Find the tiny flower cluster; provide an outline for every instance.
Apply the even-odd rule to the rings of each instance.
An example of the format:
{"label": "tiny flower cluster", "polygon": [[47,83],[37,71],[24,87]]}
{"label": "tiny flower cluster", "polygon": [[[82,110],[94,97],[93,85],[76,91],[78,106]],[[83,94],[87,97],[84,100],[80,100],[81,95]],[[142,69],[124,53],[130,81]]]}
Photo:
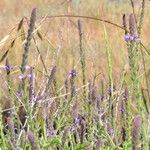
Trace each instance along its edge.
{"label": "tiny flower cluster", "polygon": [[7,71],[11,71],[13,68],[14,67],[10,64],[7,64],[5,67],[5,68]]}
{"label": "tiny flower cluster", "polygon": [[32,76],[32,74],[26,74],[28,75],[21,74],[17,77],[20,79],[23,79],[27,77],[27,78],[31,78]]}
{"label": "tiny flower cluster", "polygon": [[70,73],[69,73],[71,77],[75,77],[79,74],[78,73],[74,68],[73,71],[72,69]]}
{"label": "tiny flower cluster", "polygon": [[124,38],[126,42],[136,41],[134,42],[139,43],[141,42],[140,36],[139,38],[136,34],[132,36],[127,34],[126,34]]}
{"label": "tiny flower cluster", "polygon": [[46,132],[47,139],[48,138],[53,138],[58,136],[58,132],[51,127],[49,127]]}

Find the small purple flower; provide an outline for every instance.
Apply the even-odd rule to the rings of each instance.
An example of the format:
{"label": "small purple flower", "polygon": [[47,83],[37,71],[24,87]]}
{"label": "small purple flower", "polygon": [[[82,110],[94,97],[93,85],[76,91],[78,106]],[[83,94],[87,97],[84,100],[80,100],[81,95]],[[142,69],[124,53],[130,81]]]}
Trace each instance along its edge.
{"label": "small purple flower", "polygon": [[129,37],[131,42],[132,41],[134,40],[134,36],[131,36]]}
{"label": "small purple flower", "polygon": [[104,98],[104,96],[99,96],[98,98],[101,100],[105,99]]}
{"label": "small purple flower", "polygon": [[113,136],[114,132],[115,131],[111,128],[110,130],[109,128],[109,135]]}
{"label": "small purple flower", "polygon": [[5,66],[6,70],[10,70],[9,71],[13,69],[13,66],[11,64],[7,64],[9,65]]}
{"label": "small purple flower", "polygon": [[25,75],[23,74],[21,74],[17,77],[20,79],[26,78],[25,77]]}
{"label": "small purple flower", "polygon": [[76,77],[78,74],[76,70],[74,69],[72,69],[70,73],[71,78],[72,77]]}
{"label": "small purple flower", "polygon": [[135,34],[133,35],[134,39],[138,38],[138,36],[139,35]]}
{"label": "small purple flower", "polygon": [[25,66],[25,70],[30,70],[31,67],[29,66]]}
{"label": "small purple flower", "polygon": [[8,112],[7,110],[7,115],[10,115],[11,113],[10,109]]}
{"label": "small purple flower", "polygon": [[57,131],[50,128],[48,128],[46,132],[46,136],[49,138],[52,138],[57,137],[58,134]]}
{"label": "small purple flower", "polygon": [[32,74],[28,74],[27,76],[28,78],[32,78]]}
{"label": "small purple flower", "polygon": [[142,40],[138,37],[135,39],[136,43],[140,43],[141,41]]}
{"label": "small purple flower", "polygon": [[6,61],[5,68],[7,72],[10,72],[13,68],[14,67],[10,64],[8,59],[6,59]]}
{"label": "small purple flower", "polygon": [[129,42],[130,40],[130,35],[126,34],[124,38],[126,42]]}
{"label": "small purple flower", "polygon": [[18,97],[22,97],[23,95],[23,90],[21,89],[20,88],[17,92]]}
{"label": "small purple flower", "polygon": [[126,34],[124,38],[126,42],[129,42],[134,40],[136,43],[140,43],[141,41],[140,37],[137,36],[139,35],[134,34],[133,36]]}
{"label": "small purple flower", "polygon": [[125,108],[121,108],[121,112],[124,113],[125,113],[126,109],[125,111]]}
{"label": "small purple flower", "polygon": [[79,117],[75,117],[74,116],[73,121],[78,129],[79,127],[80,129],[80,124],[79,126],[80,122],[80,118]]}
{"label": "small purple flower", "polygon": [[104,114],[104,109],[103,108],[99,108],[98,111],[98,116],[101,118]]}
{"label": "small purple flower", "polygon": [[134,34],[134,41],[135,39],[136,43],[140,43],[141,41],[140,37],[138,35]]}
{"label": "small purple flower", "polygon": [[78,117],[74,117],[73,120],[74,123],[78,123],[80,119]]}
{"label": "small purple flower", "polygon": [[56,130],[54,130],[52,134],[53,136],[57,136],[58,135]]}
{"label": "small purple flower", "polygon": [[46,132],[46,136],[49,137],[50,137],[50,129],[48,128]]}

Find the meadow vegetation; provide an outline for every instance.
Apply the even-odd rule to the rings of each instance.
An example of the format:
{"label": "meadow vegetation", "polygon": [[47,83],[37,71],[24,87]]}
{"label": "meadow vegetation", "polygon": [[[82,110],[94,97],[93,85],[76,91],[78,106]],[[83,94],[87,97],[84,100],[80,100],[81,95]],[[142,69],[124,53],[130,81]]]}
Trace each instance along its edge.
{"label": "meadow vegetation", "polygon": [[1,77],[0,84],[0,149],[5,150],[26,150],[30,149],[35,150],[118,150],[150,150],[150,56],[149,30],[150,22],[150,2],[147,0],[79,0],[42,0],[23,1],[15,0],[11,2],[8,0],[0,0],[0,6],[1,10],[0,17],[0,73]]}

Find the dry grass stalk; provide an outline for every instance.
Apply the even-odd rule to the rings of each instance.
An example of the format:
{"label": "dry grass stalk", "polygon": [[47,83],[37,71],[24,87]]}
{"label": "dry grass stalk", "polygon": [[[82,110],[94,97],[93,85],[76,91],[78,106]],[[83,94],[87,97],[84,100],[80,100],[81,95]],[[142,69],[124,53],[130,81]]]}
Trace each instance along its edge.
{"label": "dry grass stalk", "polygon": [[46,86],[45,92],[44,93],[46,97],[47,95],[49,90],[52,86],[52,84],[54,80],[56,72],[56,66],[53,66],[53,67],[50,74],[47,85]]}
{"label": "dry grass stalk", "polygon": [[127,15],[123,14],[123,27],[125,31],[125,34],[129,33],[127,31],[127,25],[126,16]]}
{"label": "dry grass stalk", "polygon": [[80,54],[80,59],[82,71],[82,81],[84,86],[83,89],[83,96],[84,102],[86,99],[86,85],[85,87],[86,83],[86,74],[85,70],[86,68],[85,57],[85,53],[83,49],[83,37],[82,26],[80,20],[78,20],[78,26],[79,36],[79,40]]}

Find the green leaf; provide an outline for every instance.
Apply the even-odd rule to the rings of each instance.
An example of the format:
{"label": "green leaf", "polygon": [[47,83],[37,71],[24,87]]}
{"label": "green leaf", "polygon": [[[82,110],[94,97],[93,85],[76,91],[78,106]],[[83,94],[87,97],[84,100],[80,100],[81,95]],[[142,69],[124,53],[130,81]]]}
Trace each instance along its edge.
{"label": "green leaf", "polygon": [[44,147],[44,148],[48,148],[50,146],[55,146],[53,145],[57,146],[61,145],[61,143],[60,139],[59,139],[56,137],[54,137],[54,138],[48,141],[48,142]]}
{"label": "green leaf", "polygon": [[75,150],[84,150],[86,147],[86,145],[82,144],[78,144]]}
{"label": "green leaf", "polygon": [[38,31],[37,30],[37,34],[41,41],[42,40],[43,40],[42,34]]}

